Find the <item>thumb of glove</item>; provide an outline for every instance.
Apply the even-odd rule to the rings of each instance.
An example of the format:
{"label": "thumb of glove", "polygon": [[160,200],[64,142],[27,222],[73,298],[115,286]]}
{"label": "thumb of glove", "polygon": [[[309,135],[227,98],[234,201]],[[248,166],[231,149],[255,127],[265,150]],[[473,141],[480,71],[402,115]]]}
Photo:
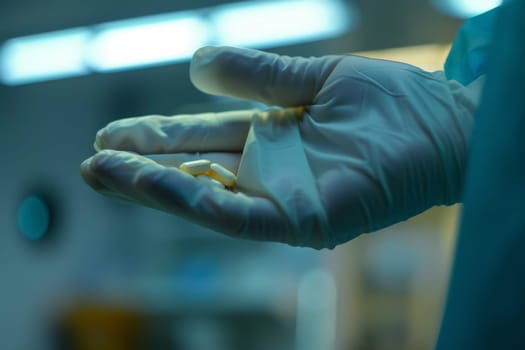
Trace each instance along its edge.
{"label": "thumb of glove", "polygon": [[193,56],[190,67],[190,78],[195,87],[206,93],[252,100],[264,103],[268,105],[277,105],[286,107],[312,104],[314,97],[340,60],[327,58],[310,58],[281,56],[252,49],[244,49],[229,47],[205,47],[198,50]]}

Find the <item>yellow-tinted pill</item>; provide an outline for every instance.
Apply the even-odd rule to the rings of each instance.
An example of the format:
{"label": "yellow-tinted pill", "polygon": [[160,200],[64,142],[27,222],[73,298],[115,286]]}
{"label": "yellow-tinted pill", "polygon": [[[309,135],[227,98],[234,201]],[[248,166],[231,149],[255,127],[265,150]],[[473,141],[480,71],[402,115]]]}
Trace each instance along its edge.
{"label": "yellow-tinted pill", "polygon": [[203,174],[208,171],[210,170],[211,163],[210,161],[205,159],[200,159],[202,160],[198,160],[186,162],[182,163],[179,167],[180,170],[189,174],[194,175],[198,175]]}
{"label": "yellow-tinted pill", "polygon": [[207,173],[208,176],[220,182],[224,185],[230,187],[234,186],[236,182],[236,175],[230,171],[219,164],[217,163],[211,163],[210,168],[210,169]]}
{"label": "yellow-tinted pill", "polygon": [[204,175],[200,175],[196,176],[196,179],[211,186],[219,188],[224,189],[225,187],[222,183],[208,176]]}

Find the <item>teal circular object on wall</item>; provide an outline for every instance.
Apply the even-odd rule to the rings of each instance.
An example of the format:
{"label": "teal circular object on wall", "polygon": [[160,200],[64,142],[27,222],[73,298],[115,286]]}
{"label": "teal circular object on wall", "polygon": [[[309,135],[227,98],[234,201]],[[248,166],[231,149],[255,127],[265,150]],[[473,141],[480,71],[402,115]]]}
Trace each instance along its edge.
{"label": "teal circular object on wall", "polygon": [[17,212],[17,221],[18,227],[24,236],[32,240],[39,240],[45,235],[48,230],[50,221],[50,212],[47,204],[43,199],[36,195],[32,195],[25,198],[20,205]]}

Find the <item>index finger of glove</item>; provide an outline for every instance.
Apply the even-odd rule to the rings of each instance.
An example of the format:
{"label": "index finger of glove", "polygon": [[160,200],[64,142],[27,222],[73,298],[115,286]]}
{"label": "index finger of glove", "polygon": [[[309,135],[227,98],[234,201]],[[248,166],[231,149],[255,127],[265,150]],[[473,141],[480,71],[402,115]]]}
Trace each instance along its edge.
{"label": "index finger of glove", "polygon": [[215,113],[206,113],[190,115],[178,115],[170,117],[156,115],[122,119],[112,122],[97,132],[94,147],[97,151],[105,149],[128,151],[144,154],[160,154],[169,153],[214,151],[221,152],[238,152],[242,150],[249,129],[251,117],[256,110],[244,110]]}
{"label": "index finger of glove", "polygon": [[194,222],[226,234],[240,238],[259,240],[285,241],[286,233],[289,229],[276,205],[268,199],[260,197],[253,197],[240,193],[236,193],[210,186],[175,168],[164,167],[147,158],[125,152],[113,151],[103,151],[92,157],[83,170],[104,187],[105,192],[117,193],[120,197],[184,217]]}

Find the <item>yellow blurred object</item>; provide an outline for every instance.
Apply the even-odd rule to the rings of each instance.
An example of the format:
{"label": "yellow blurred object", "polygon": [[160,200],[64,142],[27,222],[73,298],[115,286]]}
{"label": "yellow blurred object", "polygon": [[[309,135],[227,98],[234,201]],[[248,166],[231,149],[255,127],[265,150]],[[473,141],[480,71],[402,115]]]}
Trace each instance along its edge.
{"label": "yellow blurred object", "polygon": [[407,47],[386,49],[374,51],[360,52],[355,54],[372,58],[391,60],[398,61],[413,65],[428,71],[444,70],[444,63],[450,49],[451,45],[447,44],[429,44],[427,45],[423,45]]}
{"label": "yellow blurred object", "polygon": [[65,315],[63,325],[65,338],[67,349],[74,350],[133,350],[142,348],[143,319],[141,315],[132,310],[111,305],[84,304],[76,306]]}

